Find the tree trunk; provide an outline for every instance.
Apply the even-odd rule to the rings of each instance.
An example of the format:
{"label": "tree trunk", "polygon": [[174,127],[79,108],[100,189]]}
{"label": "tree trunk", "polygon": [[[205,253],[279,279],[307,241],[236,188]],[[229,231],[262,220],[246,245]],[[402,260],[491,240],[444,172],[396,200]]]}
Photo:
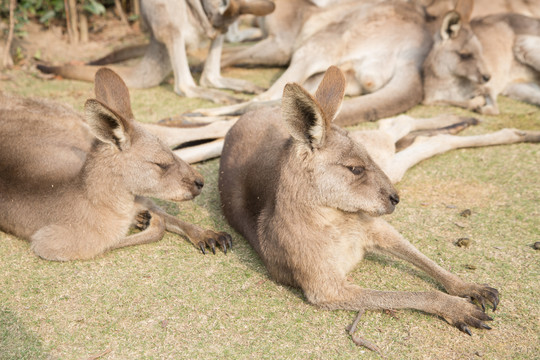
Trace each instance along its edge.
{"label": "tree trunk", "polygon": [[72,44],[79,44],[79,37],[78,24],[77,13],[76,0],[64,0],[66,15],[67,28],[69,41]]}
{"label": "tree trunk", "polygon": [[11,55],[11,46],[13,39],[13,37],[15,22],[14,14],[16,6],[16,0],[10,0],[9,17],[9,31],[4,51],[2,64],[4,68],[10,68],[14,65]]}

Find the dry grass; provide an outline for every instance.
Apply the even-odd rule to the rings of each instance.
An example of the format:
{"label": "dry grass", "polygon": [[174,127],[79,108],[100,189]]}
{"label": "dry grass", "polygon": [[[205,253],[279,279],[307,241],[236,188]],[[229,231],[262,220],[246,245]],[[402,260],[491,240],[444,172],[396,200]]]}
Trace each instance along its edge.
{"label": "dry grass", "polygon": [[[190,204],[163,204],[173,214],[202,225],[234,233],[235,249],[228,254],[202,255],[181,237],[169,234],[160,242],[111,252],[94,260],[60,263],[43,261],[30,252],[27,242],[0,232],[0,359],[82,359],[100,355],[102,359],[257,358],[279,359],[380,358],[377,354],[355,346],[344,330],[356,314],[345,311],[322,311],[307,304],[300,291],[280,286],[270,281],[261,262],[244,240],[229,228],[220,212],[217,185],[218,160],[196,165],[206,178],[205,192]],[[536,143],[509,146],[455,151],[429,160],[412,169],[399,185],[402,200],[396,212],[387,219],[428,256],[467,280],[490,284],[500,290],[502,298],[490,331],[474,330],[471,338],[437,318],[415,311],[398,311],[395,317],[379,312],[365,313],[358,330],[367,338],[379,344],[387,359],[532,359],[540,355],[538,306],[539,254],[529,246],[540,239],[539,220],[540,149]],[[428,290],[441,287],[408,264],[380,256],[369,256],[350,276],[356,283],[379,289]],[[8,72],[12,80],[0,84],[7,92],[56,98],[80,109],[85,99],[92,96],[92,85],[79,82],[42,80],[19,70]],[[152,122],[194,108],[212,104],[176,97],[170,83],[154,89],[131,91],[136,119]],[[540,130],[538,108],[502,98],[502,116],[485,118],[484,123],[467,133],[482,133],[507,126]],[[230,75],[249,78],[265,86],[280,73],[277,69],[260,70],[230,70]],[[409,112],[417,117],[443,112],[471,113],[454,108],[418,107]],[[454,241],[466,236],[473,241],[469,248],[455,247]],[[471,209],[472,215],[466,219],[458,214],[465,209]]]}

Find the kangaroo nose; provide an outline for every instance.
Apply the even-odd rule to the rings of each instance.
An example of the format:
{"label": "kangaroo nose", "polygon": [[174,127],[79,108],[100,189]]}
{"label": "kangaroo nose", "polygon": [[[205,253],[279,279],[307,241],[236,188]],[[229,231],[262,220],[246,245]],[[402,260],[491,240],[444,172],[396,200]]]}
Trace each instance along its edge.
{"label": "kangaroo nose", "polygon": [[198,190],[201,190],[202,189],[204,185],[204,181],[201,179],[196,179],[195,182],[195,186],[196,186]]}
{"label": "kangaroo nose", "polygon": [[400,200],[399,195],[397,194],[391,194],[390,197],[390,201],[394,206],[398,204]]}
{"label": "kangaroo nose", "polygon": [[487,83],[490,79],[491,78],[490,75],[484,75],[486,74],[482,75],[482,79],[484,83]]}

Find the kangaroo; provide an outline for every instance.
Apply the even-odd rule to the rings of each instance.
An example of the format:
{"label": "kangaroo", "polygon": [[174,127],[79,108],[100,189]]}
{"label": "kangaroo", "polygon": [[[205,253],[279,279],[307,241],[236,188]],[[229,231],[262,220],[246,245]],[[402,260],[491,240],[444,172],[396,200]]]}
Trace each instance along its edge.
{"label": "kangaroo", "polygon": [[[109,250],[127,246],[154,242],[161,239],[166,230],[185,236],[204,253],[207,246],[214,251],[217,244],[225,253],[232,243],[230,235],[200,228],[169,215],[147,197],[151,196],[174,201],[190,200],[200,194],[204,184],[203,177],[194,169],[176,156],[155,136],[146,131],[134,121],[127,88],[118,75],[105,67],[96,73],[95,86],[96,99],[88,99],[85,104],[85,120],[73,110],[55,102],[20,98],[4,94],[0,96],[0,212],[0,229],[30,241],[32,251],[43,259],[62,261],[93,258]],[[143,231],[126,236],[129,228],[135,226]]]}
{"label": "kangaroo", "polygon": [[[403,118],[385,120],[381,125],[378,141],[364,132],[356,138],[370,138],[377,147],[369,151],[345,131],[332,123],[340,108],[345,90],[345,77],[337,67],[329,67],[314,97],[298,84],[290,83],[285,87],[281,107],[281,116],[277,108],[263,108],[244,114],[227,134],[220,163],[219,188],[223,212],[229,223],[244,236],[262,259],[272,279],[281,284],[301,288],[308,302],[325,309],[366,310],[412,308],[440,316],[464,332],[471,334],[469,327],[490,329],[486,322],[492,320],[483,310],[488,302],[496,309],[499,301],[498,291],[488,286],[465,282],[455,275],[443,269],[417,250],[380,216],[392,213],[400,198],[391,181],[399,180],[403,170],[391,172],[389,168],[405,160],[410,163],[421,160],[425,150],[434,152],[431,146],[446,143],[446,150],[453,147],[460,136],[436,135],[437,141],[417,140],[410,148],[409,157],[393,158],[393,142],[415,129],[428,128],[439,122]],[[349,282],[346,276],[368,251],[376,251],[396,256],[412,263],[440,282],[449,294],[436,291],[414,293],[365,289]],[[459,146],[481,146],[499,142],[540,141],[540,133],[522,133],[516,130],[506,129],[488,136],[471,137]],[[383,171],[372,158],[389,160]],[[462,297],[470,297],[481,305],[481,309]]]}
{"label": "kangaroo", "polygon": [[[297,20],[299,24],[287,26],[283,32],[276,30],[280,36],[271,33],[260,56],[255,56],[255,46],[250,54],[246,49],[242,56],[246,56],[248,64],[271,51],[277,51],[280,55],[274,56],[285,62],[290,49],[290,62],[286,70],[267,91],[259,95],[250,102],[212,109],[200,109],[193,111],[204,115],[215,116],[234,113],[239,114],[268,103],[273,104],[280,99],[284,86],[289,82],[298,82],[308,89],[315,89],[325,70],[331,65],[336,65],[345,73],[347,80],[346,94],[352,97],[343,103],[343,108],[336,118],[336,123],[345,126],[395,115],[407,110],[423,100],[421,67],[432,45],[432,38],[427,25],[423,8],[412,3],[394,0],[341,1],[325,7],[317,7],[309,2],[297,0],[302,5],[298,11],[289,4],[281,8],[282,2],[277,2],[276,11],[268,20],[275,19],[280,15],[290,21]],[[233,64],[240,57],[240,53],[227,58],[223,64]]]}
{"label": "kangaroo", "polygon": [[[141,5],[141,13],[150,30],[150,42],[139,64],[131,68],[111,65],[112,69],[120,75],[128,86],[134,88],[146,88],[159,85],[173,70],[174,76],[174,91],[181,96],[204,98],[215,102],[228,103],[238,102],[236,98],[221,92],[197,86],[190,72],[186,48],[197,48],[209,38],[212,40],[200,82],[202,86],[230,89],[249,92],[260,92],[259,88],[244,80],[223,78],[220,74],[220,61],[224,35],[229,25],[243,14],[265,15],[273,11],[274,5],[270,0],[186,0],[182,1],[160,0],[142,0]],[[57,74],[72,79],[92,81],[99,66],[85,65],[69,65],[55,66],[37,65],[42,72]],[[103,64],[106,60],[97,62]]]}
{"label": "kangaroo", "polygon": [[540,75],[540,19],[532,18],[517,14],[497,14],[470,20],[473,3],[467,12],[459,14],[452,11],[444,17],[440,31],[436,34],[433,47],[424,64],[424,104],[448,104],[458,106],[485,114],[498,115],[497,96],[501,94],[540,106],[540,89],[538,80]]}

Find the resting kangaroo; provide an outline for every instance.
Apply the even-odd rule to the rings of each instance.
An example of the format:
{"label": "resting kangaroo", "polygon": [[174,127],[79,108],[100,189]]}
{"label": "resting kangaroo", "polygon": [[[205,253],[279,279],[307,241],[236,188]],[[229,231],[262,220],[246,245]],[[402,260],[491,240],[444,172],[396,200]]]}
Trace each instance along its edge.
{"label": "resting kangaroo", "polygon": [[424,104],[447,104],[459,106],[486,114],[498,114],[497,95],[502,94],[518,100],[540,105],[540,19],[532,18],[516,14],[500,14],[469,20],[472,7],[472,2],[469,11],[461,14],[453,12],[446,15],[439,33],[436,35],[433,47],[424,64]]}
{"label": "resting kangaroo", "polygon": [[[490,329],[484,322],[492,319],[463,297],[472,297],[484,308],[489,301],[495,309],[499,301],[498,291],[488,286],[466,282],[440,267],[417,250],[380,216],[391,213],[400,199],[389,178],[374,161],[366,148],[355,141],[346,132],[332,123],[341,105],[345,88],[345,76],[335,67],[330,67],[313,97],[298,84],[288,84],[285,88],[282,101],[281,117],[277,108],[265,108],[244,114],[227,134],[220,164],[219,188],[224,215],[232,226],[246,238],[262,259],[271,277],[279,283],[301,288],[309,302],[327,309],[363,310],[412,308],[441,316],[451,324],[470,334],[469,326]],[[378,136],[389,146],[373,148],[369,151],[382,161],[390,148],[391,158],[385,165],[387,171],[393,163],[409,167],[428,156],[461,146],[476,146],[524,141],[540,141],[540,134],[527,133],[506,129],[496,133],[459,140],[460,136],[436,135],[437,140],[418,141],[409,148],[409,157],[393,158],[393,142],[406,135],[408,131],[433,126],[433,121],[405,119],[386,120],[381,126],[388,130],[385,136]],[[408,261],[425,271],[444,286],[448,294],[437,291],[415,293],[364,289],[349,282],[345,276],[363,257],[366,251],[379,251]],[[399,180],[405,170],[388,171],[393,181]],[[373,136],[359,135],[374,141]]]}
{"label": "resting kangaroo", "polygon": [[[133,120],[128,90],[120,78],[111,70],[104,68],[97,72],[95,82],[96,99],[88,99],[85,105],[86,122],[71,109],[55,102],[19,98],[0,93],[0,215],[0,230],[30,240],[32,250],[43,259],[63,261],[92,258],[108,250],[127,246],[159,241],[166,230],[183,235],[204,252],[207,245],[214,250],[217,243],[225,252],[232,242],[228,234],[205,230],[169,215],[151,201],[148,196],[177,201],[191,200],[202,192],[203,178],[198,172],[176,156],[156,137],[146,131]],[[126,235],[131,226],[139,228],[142,232]]]}
{"label": "resting kangaroo", "polygon": [[[187,48],[199,48],[209,37],[212,41],[200,82],[204,86],[251,92],[259,92],[258,88],[244,80],[223,78],[220,74],[221,51],[225,32],[230,24],[243,14],[265,15],[273,11],[274,4],[267,0],[180,0],[176,1],[166,0],[141,0],[141,13],[150,30],[150,43],[140,63],[132,68],[111,66],[123,79],[128,87],[143,88],[158,86],[173,70],[175,83],[174,90],[177,94],[188,97],[200,97],[216,102],[238,102],[235,98],[221,92],[197,86],[190,72],[187,55]],[[41,71],[58,74],[66,78],[92,81],[99,66],[81,65],[48,66],[39,65]]]}
{"label": "resting kangaroo", "polygon": [[[253,47],[252,52],[244,51],[245,56],[252,54],[266,42],[262,55],[275,50],[279,59],[285,60],[287,52],[291,52],[290,63],[286,70],[267,91],[257,96],[252,102],[213,109],[201,109],[194,111],[206,115],[220,115],[244,112],[248,109],[279,100],[286,82],[296,82],[302,84],[308,89],[314,89],[329,65],[337,65],[347,76],[346,94],[352,97],[343,103],[343,108],[335,120],[338,125],[350,125],[365,121],[371,121],[398,114],[421,102],[423,96],[421,74],[422,64],[430,49],[432,42],[423,10],[420,6],[396,0],[372,1],[340,1],[321,9],[306,1],[297,1],[302,5],[298,11],[292,6],[278,2],[275,17],[268,16],[279,24],[277,16],[299,22],[298,25],[286,27],[283,33],[278,29],[276,34],[271,33],[268,39]],[[238,53],[227,58],[225,64],[232,64],[241,57]],[[249,63],[261,57],[254,55],[245,61]]]}

